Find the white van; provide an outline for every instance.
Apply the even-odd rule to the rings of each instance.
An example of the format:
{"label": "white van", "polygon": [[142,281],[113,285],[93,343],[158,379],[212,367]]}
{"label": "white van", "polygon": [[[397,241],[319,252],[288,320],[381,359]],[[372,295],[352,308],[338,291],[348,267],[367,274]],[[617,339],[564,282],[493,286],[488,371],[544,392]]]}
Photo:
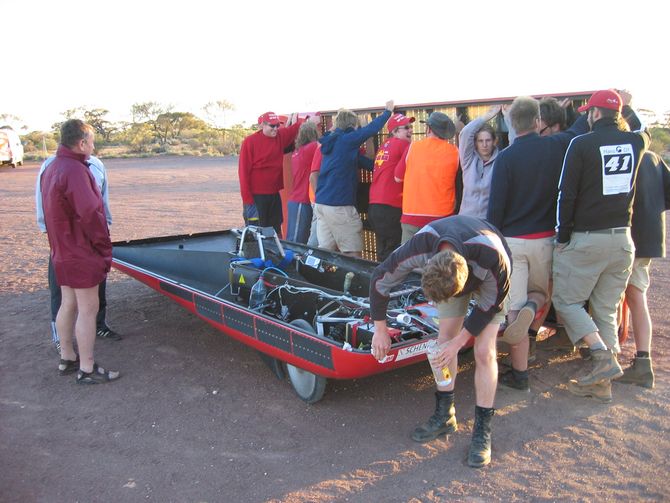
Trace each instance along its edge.
{"label": "white van", "polygon": [[12,168],[14,168],[23,164],[24,156],[24,149],[18,134],[11,127],[2,127],[0,130],[0,164],[10,164]]}

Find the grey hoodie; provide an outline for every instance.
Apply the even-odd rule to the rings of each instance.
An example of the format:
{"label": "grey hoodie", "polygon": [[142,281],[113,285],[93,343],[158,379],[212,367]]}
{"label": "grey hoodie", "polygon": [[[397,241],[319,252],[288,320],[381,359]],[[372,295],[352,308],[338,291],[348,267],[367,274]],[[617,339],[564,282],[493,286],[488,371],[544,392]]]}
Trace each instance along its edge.
{"label": "grey hoodie", "polygon": [[467,215],[485,219],[487,214],[493,165],[499,151],[497,147],[493,150],[491,158],[485,163],[477,153],[475,147],[475,134],[485,123],[484,119],[478,118],[468,123],[462,130],[459,136],[459,153],[463,182],[463,192],[459,215]]}

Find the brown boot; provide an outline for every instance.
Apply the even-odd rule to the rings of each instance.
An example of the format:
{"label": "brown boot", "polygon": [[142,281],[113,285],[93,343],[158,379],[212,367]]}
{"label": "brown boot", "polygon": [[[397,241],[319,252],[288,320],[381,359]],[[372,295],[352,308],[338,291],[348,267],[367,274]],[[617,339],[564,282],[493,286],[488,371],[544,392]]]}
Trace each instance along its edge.
{"label": "brown boot", "polygon": [[622,376],[616,380],[617,382],[635,384],[639,386],[651,389],[654,388],[655,380],[652,365],[651,357],[635,357],[630,366],[623,370],[623,376]]}
{"label": "brown boot", "polygon": [[577,378],[577,381],[580,386],[595,384],[601,381],[614,379],[624,374],[618,362],[615,354],[610,349],[605,350],[599,350],[591,351],[593,366],[592,371],[587,375]]}
{"label": "brown boot", "polygon": [[602,403],[608,403],[612,401],[611,384],[611,380],[605,380],[594,384],[586,385],[581,385],[575,380],[570,380],[568,384],[568,391],[574,395],[582,397],[590,397]]}

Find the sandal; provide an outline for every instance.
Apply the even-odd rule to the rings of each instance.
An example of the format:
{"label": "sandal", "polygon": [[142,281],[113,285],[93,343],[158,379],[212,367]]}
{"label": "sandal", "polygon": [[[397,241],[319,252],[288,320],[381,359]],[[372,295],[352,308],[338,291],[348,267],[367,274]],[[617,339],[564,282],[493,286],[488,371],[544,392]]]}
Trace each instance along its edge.
{"label": "sandal", "polygon": [[60,359],[59,363],[58,368],[60,375],[67,375],[79,370],[79,365],[80,361],[78,355],[75,360],[70,360]]}
{"label": "sandal", "polygon": [[80,370],[77,374],[76,382],[79,384],[96,384],[109,382],[118,379],[120,376],[120,372],[116,371],[107,370],[101,367],[96,363],[94,362],[93,371],[89,373]]}

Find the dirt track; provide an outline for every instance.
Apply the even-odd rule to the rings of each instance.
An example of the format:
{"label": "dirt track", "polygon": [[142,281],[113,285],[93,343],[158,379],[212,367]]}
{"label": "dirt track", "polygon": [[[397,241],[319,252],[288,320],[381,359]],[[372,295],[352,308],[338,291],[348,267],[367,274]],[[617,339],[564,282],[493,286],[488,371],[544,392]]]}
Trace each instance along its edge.
{"label": "dirt track", "polygon": [[[120,382],[95,388],[77,386],[72,378],[57,375],[57,357],[49,342],[47,272],[48,243],[34,223],[34,184],[38,166],[32,163],[15,170],[0,167],[0,343],[0,501],[101,501],[249,502],[272,501],[440,502],[445,501],[666,501],[670,498],[667,418],[670,413],[667,293],[670,289],[670,261],[655,262],[650,302],[654,324],[655,390],[615,384],[613,403],[604,405],[569,395],[564,382],[582,370],[580,357],[545,351],[541,342],[538,362],[531,367],[531,394],[499,389],[493,436],[493,464],[477,471],[465,466],[474,410],[473,371],[467,357],[463,362],[457,390],[458,433],[422,446],[411,441],[408,433],[433,410],[432,379],[425,364],[356,381],[331,382],[323,400],[312,407],[298,400],[287,382],[278,382],[253,350],[225,336],[145,286],[114,271],[108,286],[108,323],[125,336],[121,342],[99,341],[96,346],[98,360],[123,371]],[[112,239],[117,240],[220,229],[241,224],[235,159],[155,158],[131,160],[107,160],[113,216]],[[622,360],[629,360],[633,346],[626,344]]]}

